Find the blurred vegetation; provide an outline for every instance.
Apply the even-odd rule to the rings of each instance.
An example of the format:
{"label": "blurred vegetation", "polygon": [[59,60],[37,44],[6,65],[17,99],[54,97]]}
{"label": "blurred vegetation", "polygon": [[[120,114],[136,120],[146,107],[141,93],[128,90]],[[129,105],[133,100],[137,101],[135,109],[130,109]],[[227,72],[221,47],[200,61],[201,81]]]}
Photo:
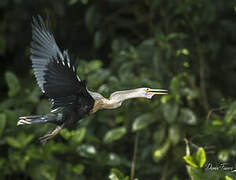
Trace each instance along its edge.
{"label": "blurred vegetation", "polygon": [[[71,180],[75,179],[88,180],[108,179],[113,180],[181,180],[185,179],[200,180],[235,180],[236,175],[229,170],[220,169],[214,170],[207,168],[209,164],[217,168],[224,162],[228,166],[236,168],[236,127],[235,123],[236,113],[236,81],[236,0],[177,0],[173,1],[157,0],[60,0],[56,1],[0,0],[0,6],[0,129],[0,179],[43,180]],[[43,114],[50,111],[50,103],[41,93],[33,75],[29,58],[29,50],[31,38],[31,16],[41,14],[45,19],[48,15],[51,20],[51,25],[57,42],[62,49],[68,48],[72,60],[75,64],[80,78],[87,80],[89,89],[103,94],[107,97],[114,91],[141,87],[164,88],[169,90],[169,95],[155,97],[151,100],[139,99],[127,101],[119,109],[100,111],[80,121],[77,128],[70,130],[64,130],[53,140],[42,146],[37,139],[48,131],[53,129],[53,125],[41,125],[16,127],[17,117],[25,115]]]}

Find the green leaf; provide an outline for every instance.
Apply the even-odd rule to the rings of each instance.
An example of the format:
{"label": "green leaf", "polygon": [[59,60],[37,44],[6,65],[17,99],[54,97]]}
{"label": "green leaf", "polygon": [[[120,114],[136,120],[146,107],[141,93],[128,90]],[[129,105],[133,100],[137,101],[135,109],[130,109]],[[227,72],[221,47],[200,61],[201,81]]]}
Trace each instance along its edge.
{"label": "green leaf", "polygon": [[168,95],[163,95],[161,98],[161,102],[164,104],[166,104],[172,97],[173,96],[166,94]]}
{"label": "green leaf", "polygon": [[172,78],[170,88],[171,92],[173,92],[173,94],[177,94],[180,88],[180,78],[181,77],[177,76]]}
{"label": "green leaf", "polygon": [[6,116],[7,122],[10,126],[14,126],[15,128],[16,124],[18,117],[16,113],[16,111],[8,109],[7,108],[4,112]]}
{"label": "green leaf", "polygon": [[227,111],[225,117],[225,121],[228,123],[230,123],[236,114],[236,101],[234,102],[230,105],[230,107]]}
{"label": "green leaf", "polygon": [[1,157],[0,160],[0,168],[2,168],[5,162],[5,159]]}
{"label": "green leaf", "polygon": [[206,155],[204,149],[201,147],[200,147],[197,152],[196,155],[196,157],[195,158],[200,168],[202,168],[204,165],[206,161]]}
{"label": "green leaf", "polygon": [[159,125],[154,134],[153,133],[153,138],[156,144],[160,144],[165,138],[166,140],[165,129],[164,125]]}
{"label": "green leaf", "polygon": [[92,33],[94,30],[99,21],[100,17],[100,15],[95,4],[91,6],[91,8],[90,6],[86,12],[85,19],[85,21],[86,25],[90,33]]}
{"label": "green leaf", "polygon": [[86,167],[82,164],[79,164],[75,165],[72,169],[73,172],[77,174],[83,174],[83,172],[85,168]]}
{"label": "green leaf", "polygon": [[82,141],[84,138],[86,133],[86,129],[87,128],[83,127],[78,129],[72,134],[72,139],[71,137],[72,142],[77,143],[83,142]]}
{"label": "green leaf", "polygon": [[88,0],[80,0],[82,4],[86,5],[87,3],[88,5]]}
{"label": "green leaf", "polygon": [[168,103],[162,108],[164,108],[163,111],[164,115],[166,119],[169,123],[173,123],[175,120],[177,116],[178,112],[179,109],[178,104],[174,103],[172,104]]}
{"label": "green leaf", "polygon": [[179,56],[181,54],[185,55],[189,55],[189,53],[188,49],[184,48],[185,49],[181,49],[177,50],[176,55]]}
{"label": "green leaf", "polygon": [[230,129],[227,131],[227,135],[234,136],[236,135],[236,125],[231,125]]}
{"label": "green leaf", "polygon": [[117,123],[121,123],[124,122],[124,116],[117,116],[115,119],[116,124]]}
{"label": "green leaf", "polygon": [[227,150],[221,150],[218,154],[218,159],[223,162],[227,162],[229,158],[229,151]]}
{"label": "green leaf", "polygon": [[107,159],[106,164],[110,166],[117,166],[121,164],[121,159],[117,154],[113,153],[109,153],[107,156]]}
{"label": "green leaf", "polygon": [[0,111],[4,111],[4,110],[8,109],[15,104],[15,100],[13,99],[9,99],[9,98],[5,100],[0,103]]}
{"label": "green leaf", "polygon": [[100,48],[103,44],[105,42],[105,38],[106,38],[105,34],[104,34],[100,31],[96,31],[95,35],[94,36],[94,47],[96,48]]}
{"label": "green leaf", "polygon": [[173,145],[175,145],[179,142],[180,138],[180,131],[178,126],[174,125],[169,128],[169,133],[168,131],[169,134],[168,135],[169,139]]}
{"label": "green leaf", "polygon": [[118,127],[120,128],[116,128],[111,130],[106,133],[103,139],[104,143],[110,143],[114,141],[119,139],[126,134],[126,128],[124,127]]}
{"label": "green leaf", "polygon": [[33,140],[34,136],[35,135],[26,135],[24,134],[23,136],[19,136],[20,140],[22,143],[22,147],[25,147],[26,146]]}
{"label": "green leaf", "polygon": [[37,107],[37,114],[46,114],[50,112],[51,103],[47,100],[44,99],[43,101],[42,99]]}
{"label": "green leaf", "polygon": [[185,156],[183,157],[186,163],[187,163],[193,167],[197,168],[198,166],[195,160],[192,156],[188,155],[189,156]]}
{"label": "green leaf", "polygon": [[90,62],[87,66],[88,70],[87,69],[88,72],[87,73],[94,71],[97,69],[101,68],[103,64],[102,63],[100,60],[94,60]]}
{"label": "green leaf", "polygon": [[20,142],[16,139],[11,137],[6,137],[5,139],[7,143],[11,146],[15,148],[19,148],[19,150],[22,146]]}
{"label": "green leaf", "polygon": [[41,94],[42,94],[39,88],[39,87],[36,86],[28,97],[28,101],[33,103],[37,103],[39,100]]}
{"label": "green leaf", "polygon": [[155,120],[152,115],[153,114],[148,113],[146,114],[144,114],[140,116],[135,119],[133,124],[132,127],[132,131],[137,131],[145,128],[150,124],[155,121]]}
{"label": "green leaf", "polygon": [[225,176],[225,180],[232,180],[234,179],[228,176]]}
{"label": "green leaf", "polygon": [[212,120],[212,125],[215,126],[221,126],[225,123],[221,120]]}
{"label": "green leaf", "polygon": [[71,132],[70,131],[66,129],[62,129],[60,132],[60,135],[66,140],[68,140],[71,136]]}
{"label": "green leaf", "polygon": [[31,158],[38,159],[38,160],[43,159],[44,156],[43,153],[42,149],[34,146],[29,146],[31,147],[27,149],[27,155],[31,157]]}
{"label": "green leaf", "polygon": [[21,133],[17,136],[17,138],[10,137],[6,137],[5,139],[8,144],[13,147],[18,148],[22,148],[29,144],[32,140],[34,137],[34,135],[27,135],[23,132]]}
{"label": "green leaf", "polygon": [[6,118],[5,114],[1,113],[0,116],[0,138],[2,134],[5,127],[6,122]]}
{"label": "green leaf", "polygon": [[65,153],[69,147],[68,146],[68,145],[61,143],[57,143],[53,144],[50,148],[50,149],[52,152],[56,152]]}
{"label": "green leaf", "polygon": [[5,74],[5,78],[8,85],[9,90],[8,92],[8,96],[11,97],[15,96],[19,91],[20,89],[20,84],[18,80],[18,79],[14,73],[10,72],[6,72]]}
{"label": "green leaf", "polygon": [[109,175],[109,179],[112,180],[124,180],[124,178],[125,178],[123,173],[117,169],[113,168],[112,167],[110,174]]}
{"label": "green leaf", "polygon": [[160,160],[164,158],[164,157],[167,153],[169,149],[170,145],[170,141],[167,139],[165,143],[161,146],[155,149],[153,153],[153,158],[155,162],[159,162]]}
{"label": "green leaf", "polygon": [[96,157],[95,156],[97,153],[96,148],[94,146],[87,144],[83,144],[79,146],[78,145],[77,151],[80,155],[80,156],[88,158]]}
{"label": "green leaf", "polygon": [[191,180],[221,180],[220,176],[222,175],[222,171],[221,173],[220,171],[219,174],[215,174],[218,173],[217,171],[207,171],[205,172],[201,170],[203,169],[193,167],[191,166],[187,166],[187,171],[189,175],[191,178]]}
{"label": "green leaf", "polygon": [[195,125],[197,123],[197,119],[196,116],[193,111],[187,108],[182,108],[181,111],[179,119],[183,122],[189,125]]}
{"label": "green leaf", "polygon": [[38,169],[40,169],[40,176],[44,177],[42,178],[39,179],[53,180],[56,180],[56,177],[57,173],[56,175],[55,163],[53,164],[44,164],[46,163],[43,164],[39,167],[38,165]]}
{"label": "green leaf", "polygon": [[76,4],[78,0],[69,0],[68,4],[71,5]]}

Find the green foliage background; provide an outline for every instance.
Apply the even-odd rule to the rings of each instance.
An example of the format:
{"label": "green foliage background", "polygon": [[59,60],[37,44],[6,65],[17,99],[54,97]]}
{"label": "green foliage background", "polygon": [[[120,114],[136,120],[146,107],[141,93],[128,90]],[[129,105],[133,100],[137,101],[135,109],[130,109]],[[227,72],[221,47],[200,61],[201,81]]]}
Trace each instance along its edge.
{"label": "green foliage background", "polygon": [[[220,179],[230,180],[236,178],[234,173],[222,169],[214,170],[207,168],[209,164],[220,168],[220,163],[228,163],[228,166],[236,168],[236,127],[235,123],[236,107],[236,82],[236,0],[176,0],[172,1],[158,0],[66,0],[51,1],[41,0],[36,1],[26,0],[0,0],[0,7],[0,149],[0,179],[51,180],[96,180],[100,179],[121,180],[136,179],[147,180]],[[87,80],[89,89],[93,91],[98,91],[107,97],[114,91],[140,87],[163,88],[169,90],[169,94],[155,97],[151,100],[142,99],[130,100],[124,103],[119,109],[100,111],[80,121],[77,128],[70,130],[64,130],[53,140],[43,146],[38,141],[38,137],[53,129],[53,125],[42,125],[15,127],[19,116],[38,114],[44,114],[50,111],[50,103],[40,92],[33,75],[29,58],[30,54],[31,29],[30,25],[32,16],[38,14],[42,15],[45,19],[49,15],[56,40],[61,49],[68,49],[72,60],[75,64],[80,78]]]}

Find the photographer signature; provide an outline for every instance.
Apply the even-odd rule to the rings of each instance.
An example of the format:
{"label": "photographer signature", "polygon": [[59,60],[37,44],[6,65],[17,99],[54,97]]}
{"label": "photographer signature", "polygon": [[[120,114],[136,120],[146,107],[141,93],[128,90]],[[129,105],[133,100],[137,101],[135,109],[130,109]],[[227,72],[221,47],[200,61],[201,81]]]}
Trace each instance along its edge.
{"label": "photographer signature", "polygon": [[213,171],[220,171],[218,170],[225,171],[236,172],[236,168],[235,168],[228,163],[219,163],[218,165],[214,165],[211,163],[206,163],[204,167],[205,169]]}

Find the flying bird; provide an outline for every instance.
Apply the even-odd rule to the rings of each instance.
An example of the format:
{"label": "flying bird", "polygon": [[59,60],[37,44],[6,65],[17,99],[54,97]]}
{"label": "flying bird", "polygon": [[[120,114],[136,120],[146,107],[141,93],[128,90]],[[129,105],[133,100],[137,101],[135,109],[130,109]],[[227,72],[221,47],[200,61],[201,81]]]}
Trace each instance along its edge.
{"label": "flying bird", "polygon": [[162,89],[140,88],[130,90],[118,91],[111,94],[109,98],[105,98],[99,93],[90,91],[87,89],[85,81],[78,77],[74,67],[71,63],[67,49],[61,52],[55,40],[51,30],[50,31],[48,21],[44,22],[41,16],[33,17],[32,26],[32,31],[31,54],[30,58],[32,62],[32,66],[38,85],[44,94],[51,100],[52,104],[51,113],[44,115],[20,117],[16,125],[27,125],[39,123],[52,123],[56,125],[56,129],[40,138],[41,143],[45,143],[56,135],[64,128],[72,127],[81,119],[102,109],[112,109],[120,107],[123,101],[133,98],[146,98],[151,99],[153,95],[167,94],[167,90]]}

